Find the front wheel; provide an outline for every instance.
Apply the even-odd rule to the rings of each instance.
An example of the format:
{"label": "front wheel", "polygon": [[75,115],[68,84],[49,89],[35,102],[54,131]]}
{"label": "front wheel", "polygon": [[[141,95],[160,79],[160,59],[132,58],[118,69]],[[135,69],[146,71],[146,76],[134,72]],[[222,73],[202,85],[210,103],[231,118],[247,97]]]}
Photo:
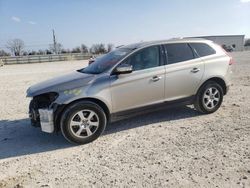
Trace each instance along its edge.
{"label": "front wheel", "polygon": [[196,96],[196,99],[194,105],[196,109],[197,110],[203,113],[210,114],[208,113],[212,113],[218,110],[220,107],[222,103],[223,99],[223,90],[221,86],[217,83],[212,81],[210,81],[204,84],[199,90]]}
{"label": "front wheel", "polygon": [[64,137],[69,141],[73,143],[81,144],[85,144],[93,141],[99,137],[103,132],[105,129],[107,123],[107,119],[105,114],[102,108],[98,105],[92,102],[87,101],[84,101],[73,104],[66,109],[62,115],[61,122],[61,130]]}

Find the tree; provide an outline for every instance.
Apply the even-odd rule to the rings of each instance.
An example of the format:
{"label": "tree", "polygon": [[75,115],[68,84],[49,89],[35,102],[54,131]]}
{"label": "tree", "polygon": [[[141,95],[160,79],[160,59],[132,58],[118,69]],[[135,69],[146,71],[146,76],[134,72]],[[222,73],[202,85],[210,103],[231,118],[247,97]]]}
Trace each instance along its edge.
{"label": "tree", "polygon": [[75,47],[77,48],[73,48],[71,52],[72,53],[81,53],[81,48],[79,47]]}
{"label": "tree", "polygon": [[7,48],[16,56],[20,56],[22,52],[22,51],[24,48],[24,44],[23,40],[19,39],[12,39],[14,40],[9,40],[6,45]]}
{"label": "tree", "polygon": [[81,53],[88,53],[88,51],[89,51],[87,46],[83,44],[81,44]]}
{"label": "tree", "polygon": [[68,49],[62,49],[61,52],[63,54],[69,53],[72,52]]}
{"label": "tree", "polygon": [[32,51],[27,54],[29,55],[37,55],[37,52],[33,50]]}
{"label": "tree", "polygon": [[27,51],[23,51],[22,55],[25,56],[29,55],[28,54],[28,52]]}
{"label": "tree", "polygon": [[47,55],[52,54],[52,52],[51,51],[47,49],[45,53]]}
{"label": "tree", "polygon": [[90,50],[91,53],[96,54],[102,54],[107,52],[104,44],[100,43],[102,44],[96,44],[92,45],[91,49]]}
{"label": "tree", "polygon": [[0,50],[0,57],[6,56],[10,56],[11,55],[3,50]]}
{"label": "tree", "polygon": [[63,47],[61,43],[56,43],[56,45],[52,44],[50,44],[50,48],[49,48],[51,52],[53,52],[55,54],[61,53],[61,51]]}
{"label": "tree", "polygon": [[39,51],[38,49],[37,55],[44,55],[46,52],[45,51],[40,49]]}
{"label": "tree", "polygon": [[114,45],[110,43],[108,44],[107,45],[107,52],[109,52],[113,50],[114,46]]}
{"label": "tree", "polygon": [[245,42],[245,46],[250,46],[250,39],[247,39]]}

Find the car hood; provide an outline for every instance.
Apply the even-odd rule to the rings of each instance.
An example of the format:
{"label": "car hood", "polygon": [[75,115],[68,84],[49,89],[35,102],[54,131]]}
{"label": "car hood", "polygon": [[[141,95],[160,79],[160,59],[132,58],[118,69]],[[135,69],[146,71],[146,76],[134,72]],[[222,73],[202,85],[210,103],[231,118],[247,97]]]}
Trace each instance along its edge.
{"label": "car hood", "polygon": [[41,82],[30,87],[27,91],[27,97],[33,97],[42,94],[50,92],[58,92],[71,89],[82,87],[85,85],[87,85],[94,79],[95,75],[91,74],[79,73],[81,72],[76,71],[62,76],[61,76]]}

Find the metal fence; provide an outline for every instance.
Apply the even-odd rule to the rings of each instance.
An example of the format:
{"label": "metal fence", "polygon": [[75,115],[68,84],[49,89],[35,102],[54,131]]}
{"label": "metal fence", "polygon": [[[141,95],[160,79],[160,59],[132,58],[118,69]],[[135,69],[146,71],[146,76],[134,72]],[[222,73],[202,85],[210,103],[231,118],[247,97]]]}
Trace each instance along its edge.
{"label": "metal fence", "polygon": [[71,54],[60,54],[56,55],[52,54],[48,55],[34,55],[26,56],[8,57],[0,57],[0,60],[2,60],[4,64],[18,64],[35,63],[52,62],[57,61],[61,61],[80,60],[86,60],[90,58],[91,56],[91,54],[73,53],[69,53]]}

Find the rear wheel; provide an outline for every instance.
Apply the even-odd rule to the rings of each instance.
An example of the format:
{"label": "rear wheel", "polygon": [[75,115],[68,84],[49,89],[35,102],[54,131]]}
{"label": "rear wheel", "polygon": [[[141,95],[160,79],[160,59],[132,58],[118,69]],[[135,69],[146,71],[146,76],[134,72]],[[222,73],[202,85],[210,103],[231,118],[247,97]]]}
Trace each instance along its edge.
{"label": "rear wheel", "polygon": [[82,102],[76,103],[68,107],[64,112],[61,119],[61,129],[62,133],[67,140],[74,143],[81,144],[85,144],[93,141],[99,137],[103,132],[105,129],[107,121],[106,116],[102,108],[93,102],[83,101]]}
{"label": "rear wheel", "polygon": [[208,81],[210,82],[205,83],[199,90],[196,96],[196,99],[194,105],[197,110],[203,113],[210,114],[208,113],[212,113],[218,110],[220,107],[223,100],[223,90],[221,86],[217,83],[212,81]]}

